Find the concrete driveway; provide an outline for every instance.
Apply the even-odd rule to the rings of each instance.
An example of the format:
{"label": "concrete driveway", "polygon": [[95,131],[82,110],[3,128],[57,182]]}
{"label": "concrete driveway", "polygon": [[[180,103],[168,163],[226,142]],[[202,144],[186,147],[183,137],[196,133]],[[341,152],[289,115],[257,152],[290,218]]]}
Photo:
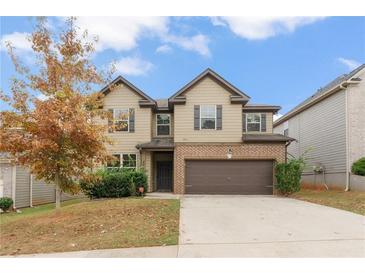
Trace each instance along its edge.
{"label": "concrete driveway", "polygon": [[180,233],[178,257],[365,257],[365,217],[345,211],[293,199],[270,196],[184,196],[181,201]]}

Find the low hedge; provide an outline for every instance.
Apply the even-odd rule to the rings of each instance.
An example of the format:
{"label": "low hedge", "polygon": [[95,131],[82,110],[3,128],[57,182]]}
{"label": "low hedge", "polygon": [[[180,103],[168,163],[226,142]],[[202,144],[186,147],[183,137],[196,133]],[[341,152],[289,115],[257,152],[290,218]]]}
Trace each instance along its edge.
{"label": "low hedge", "polygon": [[365,157],[363,157],[353,163],[351,170],[353,174],[361,176],[365,176]]}
{"label": "low hedge", "polygon": [[147,190],[147,176],[143,170],[117,169],[103,169],[105,170],[100,170],[95,173],[91,174],[86,178],[80,181],[80,185],[81,189],[85,195],[91,198],[116,198],[132,196],[136,195],[140,195],[139,190],[140,187],[144,187],[145,191]]}

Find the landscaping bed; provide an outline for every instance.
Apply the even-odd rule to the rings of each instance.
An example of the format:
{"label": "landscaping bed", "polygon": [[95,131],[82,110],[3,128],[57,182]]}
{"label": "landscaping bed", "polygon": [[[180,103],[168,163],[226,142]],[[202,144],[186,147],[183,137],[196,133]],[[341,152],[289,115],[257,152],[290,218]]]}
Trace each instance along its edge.
{"label": "landscaping bed", "polygon": [[1,222],[0,226],[1,236],[1,244],[0,255],[9,255],[87,250],[131,247],[173,245],[178,244],[179,218],[179,200],[164,200],[136,198],[124,198],[122,199],[112,199],[85,201],[65,206],[58,210],[52,208],[33,215],[29,213],[24,215],[13,213],[1,214]]}
{"label": "landscaping bed", "polygon": [[302,189],[301,191],[291,195],[290,197],[314,203],[318,204],[332,207],[349,211],[353,212],[358,214],[365,215],[365,192],[355,191],[350,191],[346,192],[337,190],[322,190]]}

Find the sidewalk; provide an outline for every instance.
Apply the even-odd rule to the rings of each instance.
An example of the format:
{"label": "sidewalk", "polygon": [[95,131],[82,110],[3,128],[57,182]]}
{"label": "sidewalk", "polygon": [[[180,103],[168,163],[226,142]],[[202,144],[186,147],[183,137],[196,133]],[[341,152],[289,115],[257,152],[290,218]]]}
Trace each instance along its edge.
{"label": "sidewalk", "polygon": [[6,257],[25,258],[23,257],[32,258],[176,258],[178,251],[178,246],[176,245],[174,246],[165,246],[151,247],[129,248],[112,249],[96,250],[84,251],[66,252],[60,253],[34,254],[14,256],[8,256]]}

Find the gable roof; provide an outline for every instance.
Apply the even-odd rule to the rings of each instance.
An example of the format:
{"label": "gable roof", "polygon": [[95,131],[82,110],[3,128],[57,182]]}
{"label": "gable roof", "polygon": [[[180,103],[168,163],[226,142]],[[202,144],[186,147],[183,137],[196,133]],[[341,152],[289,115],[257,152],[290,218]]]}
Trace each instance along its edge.
{"label": "gable roof", "polygon": [[251,98],[250,97],[242,91],[227,81],[222,77],[211,69],[209,68],[208,68],[184,86],[178,91],[169,98],[170,102],[180,98],[183,93],[189,89],[197,83],[202,79],[208,76],[210,76],[217,81],[234,94],[235,99],[239,99],[242,100],[247,101]]}
{"label": "gable roof", "polygon": [[357,78],[357,74],[365,68],[365,64],[363,64],[358,67],[349,73],[348,74],[344,74],[336,78],[323,87],[319,89],[311,96],[292,109],[287,113],[274,122],[274,127],[279,125],[313,105],[326,98],[336,92],[342,89],[350,84],[358,83],[363,79]]}
{"label": "gable roof", "polygon": [[118,76],[118,77],[111,82],[111,83],[104,87],[101,91],[104,95],[106,95],[111,92],[111,87],[114,86],[118,85],[122,83],[129,87],[130,89],[142,97],[145,101],[140,103],[147,105],[151,104],[155,105],[156,104],[155,100],[154,100],[146,94],[141,90],[135,86],[123,77],[122,76]]}

